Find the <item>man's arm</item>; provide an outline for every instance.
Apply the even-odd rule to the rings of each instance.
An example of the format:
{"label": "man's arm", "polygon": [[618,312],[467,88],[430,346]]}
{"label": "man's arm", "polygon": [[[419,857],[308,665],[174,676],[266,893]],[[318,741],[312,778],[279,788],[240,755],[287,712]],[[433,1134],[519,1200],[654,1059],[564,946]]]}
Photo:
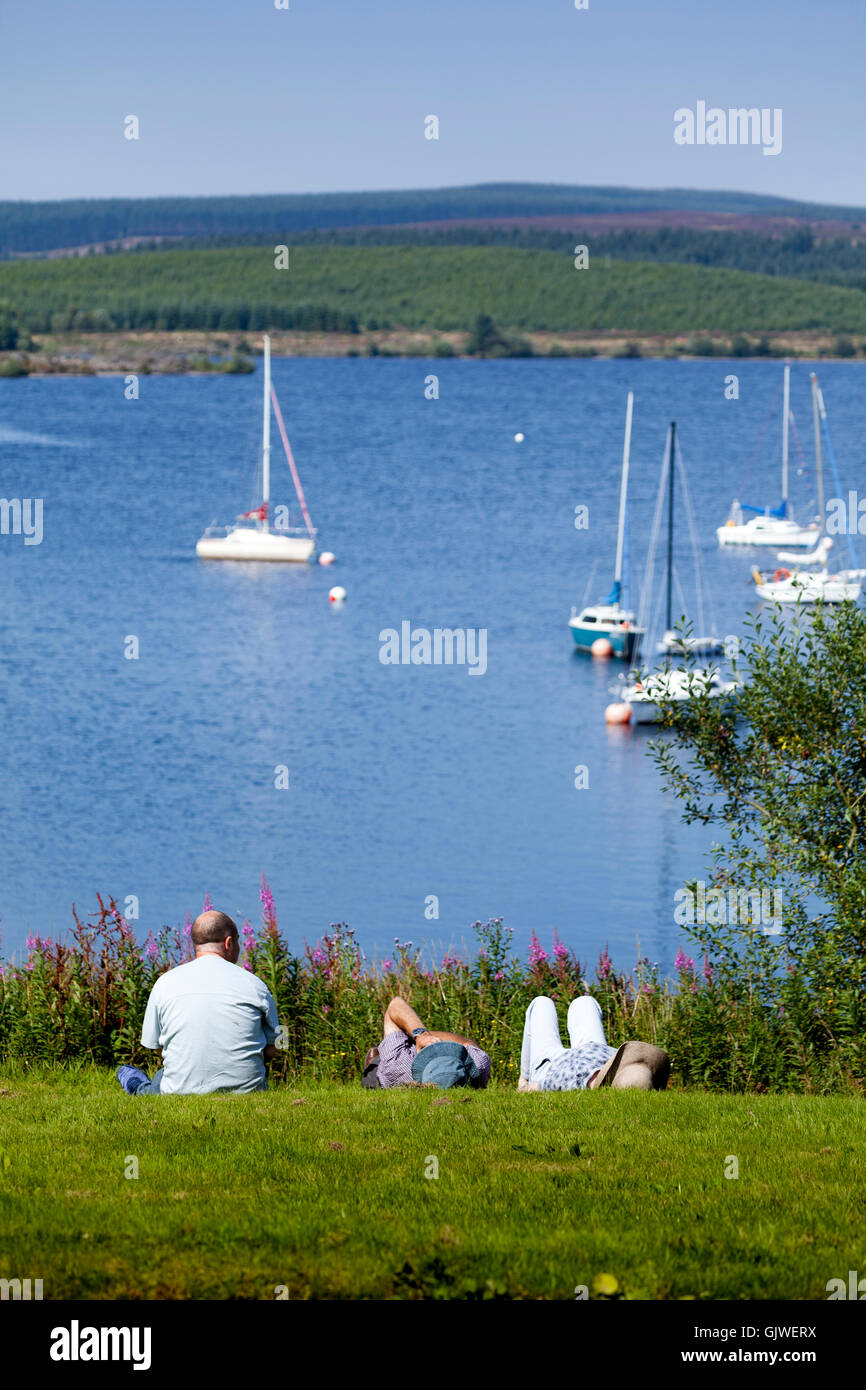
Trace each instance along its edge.
{"label": "man's arm", "polygon": [[[409,1004],[399,996],[391,1000],[385,1015],[385,1035],[396,1030],[402,1031],[410,1038],[414,1030],[424,1026],[419,1016]],[[452,1041],[465,1045],[470,1044],[477,1046],[473,1040],[459,1034],[436,1030],[426,1030],[414,1039],[417,1048],[420,1049],[435,1041]]]}

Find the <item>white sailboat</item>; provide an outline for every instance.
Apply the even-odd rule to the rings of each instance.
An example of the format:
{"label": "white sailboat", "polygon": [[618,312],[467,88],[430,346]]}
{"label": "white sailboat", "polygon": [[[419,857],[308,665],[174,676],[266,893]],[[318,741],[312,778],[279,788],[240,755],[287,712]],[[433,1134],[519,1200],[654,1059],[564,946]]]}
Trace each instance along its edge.
{"label": "white sailboat", "polygon": [[594,642],[601,638],[609,641],[614,656],[630,661],[637,656],[644,629],[637,625],[634,613],[620,602],[623,593],[624,544],[626,531],[626,513],[634,392],[628,392],[622,463],[614,581],[612,591],[602,603],[584,607],[580,613],[573,607],[569,624],[577,651],[591,652]]}
{"label": "white sailboat", "polygon": [[[716,697],[731,694],[738,688],[738,682],[724,680],[716,669],[703,667],[676,667],[668,661],[666,668],[652,673],[623,679],[616,691],[618,703],[607,708],[606,719],[611,723],[645,724],[662,722],[665,705],[682,702],[701,695]],[[722,649],[722,643],[714,637],[691,637],[675,632],[672,624],[674,496],[676,424],[671,422],[666,453],[659,486],[644,588],[643,605],[649,605],[654,565],[654,553],[665,490],[667,494],[668,528],[667,541],[666,630],[657,650],[668,657],[716,653]],[[685,490],[685,472],[682,468],[682,482]]]}
{"label": "white sailboat", "polygon": [[[794,569],[784,566],[777,569],[771,578],[754,568],[752,575],[758,596],[763,599],[779,603],[856,602],[860,595],[864,570],[849,569],[831,574],[827,568],[827,559],[833,543],[830,537],[822,536],[812,552],[800,559],[783,551],[778,553],[779,560],[794,562]],[[811,373],[815,451],[820,515],[823,522],[823,473],[820,434],[820,418],[825,412],[816,374]],[[820,564],[820,569],[810,568]]]}
{"label": "white sailboat", "polygon": [[[720,545],[809,547],[814,546],[819,534],[817,525],[799,526],[789,514],[788,491],[789,423],[790,413],[790,366],[786,364],[784,370],[782,432],[782,496],[780,506],[775,509],[761,509],[735,500],[732,505],[730,519],[716,531]],[[748,520],[743,520],[743,510],[757,513]]]}
{"label": "white sailboat", "polygon": [[[221,528],[210,526],[196,544],[196,555],[205,559],[250,561],[305,562],[315,553],[316,531],[312,526],[271,380],[270,337],[264,335],[264,388],[262,454],[262,503],[249,512],[241,514],[233,525]],[[270,427],[272,405],[275,412],[287,458],[307,529],[272,526],[269,518],[270,496]]]}

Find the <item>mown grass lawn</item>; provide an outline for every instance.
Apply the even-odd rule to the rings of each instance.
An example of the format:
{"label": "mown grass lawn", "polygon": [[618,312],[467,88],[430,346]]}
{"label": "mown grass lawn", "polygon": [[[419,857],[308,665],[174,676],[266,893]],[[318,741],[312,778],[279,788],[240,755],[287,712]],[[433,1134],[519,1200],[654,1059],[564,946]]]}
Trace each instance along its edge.
{"label": "mown grass lawn", "polygon": [[486,1092],[364,1091],[358,1086],[304,1083],[249,1097],[127,1097],[107,1071],[36,1073],[0,1072],[0,1277],[43,1278],[45,1298],[273,1299],[282,1285],[290,1298],[575,1298],[575,1288],[608,1273],[618,1281],[618,1296],[642,1299],[826,1299],[826,1282],[863,1265],[858,1189],[866,1153],[861,1101],[842,1097],[764,1096],[615,1092],[527,1095],[493,1087]]}

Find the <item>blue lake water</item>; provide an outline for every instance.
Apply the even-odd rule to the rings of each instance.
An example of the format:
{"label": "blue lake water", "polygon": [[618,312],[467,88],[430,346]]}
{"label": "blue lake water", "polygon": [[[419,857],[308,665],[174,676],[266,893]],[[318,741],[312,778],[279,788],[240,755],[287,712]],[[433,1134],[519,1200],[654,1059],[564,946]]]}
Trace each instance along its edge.
{"label": "blue lake water", "polygon": [[[66,932],[73,902],[90,912],[97,894],[139,898],[141,934],[199,910],[206,893],[232,915],[258,920],[260,873],[267,873],[289,941],[315,940],[331,921],[348,920],[369,954],[387,955],[396,935],[440,949],[469,940],[474,919],[503,915],[523,949],[533,927],[548,944],[553,926],[586,960],[608,941],[616,960],[630,967],[637,947],[667,969],[678,945],[673,892],[708,864],[710,835],[683,825],[646,752],[647,731],[608,729],[602,717],[618,667],[575,655],[567,622],[574,603],[601,597],[612,579],[625,392],[635,390],[630,520],[633,596],[636,600],[669,418],[676,418],[699,529],[709,603],[718,635],[738,632],[757,602],[748,581],[754,553],[718,550],[714,531],[735,496],[777,504],[780,454],[780,362],[304,360],[275,360],[274,379],[321,546],[337,553],[335,567],[212,564],[195,559],[194,542],[214,516],[226,521],[253,502],[262,377],[142,377],[140,400],[126,401],[122,378],[0,381],[0,494],[45,499],[42,545],[0,535],[0,913],[4,954],[19,949],[28,931]],[[382,665],[378,633],[407,620],[415,626],[487,629],[487,668]],[[819,366],[844,488],[864,477],[863,365],[838,363]],[[804,520],[813,494],[808,365],[792,367],[792,504]],[[291,482],[275,432],[273,500],[291,502]],[[680,510],[676,567],[689,594],[691,549]],[[724,377],[739,374],[740,400],[725,400]],[[575,505],[589,505],[590,528],[575,530]],[[439,375],[439,400],[424,399],[425,376]],[[326,601],[334,583],[349,591],[340,608]],[[140,659],[124,659],[124,639],[138,637]],[[289,768],[289,790],[274,788],[276,766]],[[428,895],[439,897],[439,920],[424,918]],[[575,766],[588,768],[589,788],[574,788]],[[748,487],[742,482],[765,424]],[[809,466],[800,476],[798,439]]]}

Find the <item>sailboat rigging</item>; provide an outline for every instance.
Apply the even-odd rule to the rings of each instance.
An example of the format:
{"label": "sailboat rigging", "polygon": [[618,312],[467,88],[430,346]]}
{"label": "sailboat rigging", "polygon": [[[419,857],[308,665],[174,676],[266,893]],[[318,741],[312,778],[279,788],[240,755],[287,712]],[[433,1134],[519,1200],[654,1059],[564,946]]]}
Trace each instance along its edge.
{"label": "sailboat rigging", "polygon": [[622,462],[614,581],[612,591],[602,603],[584,607],[579,614],[573,607],[569,624],[577,651],[592,652],[593,643],[600,639],[607,639],[615,656],[630,661],[636,656],[644,630],[635,623],[635,616],[621,600],[625,597],[623,584],[628,481],[634,394],[629,392],[627,398],[626,418]]}

